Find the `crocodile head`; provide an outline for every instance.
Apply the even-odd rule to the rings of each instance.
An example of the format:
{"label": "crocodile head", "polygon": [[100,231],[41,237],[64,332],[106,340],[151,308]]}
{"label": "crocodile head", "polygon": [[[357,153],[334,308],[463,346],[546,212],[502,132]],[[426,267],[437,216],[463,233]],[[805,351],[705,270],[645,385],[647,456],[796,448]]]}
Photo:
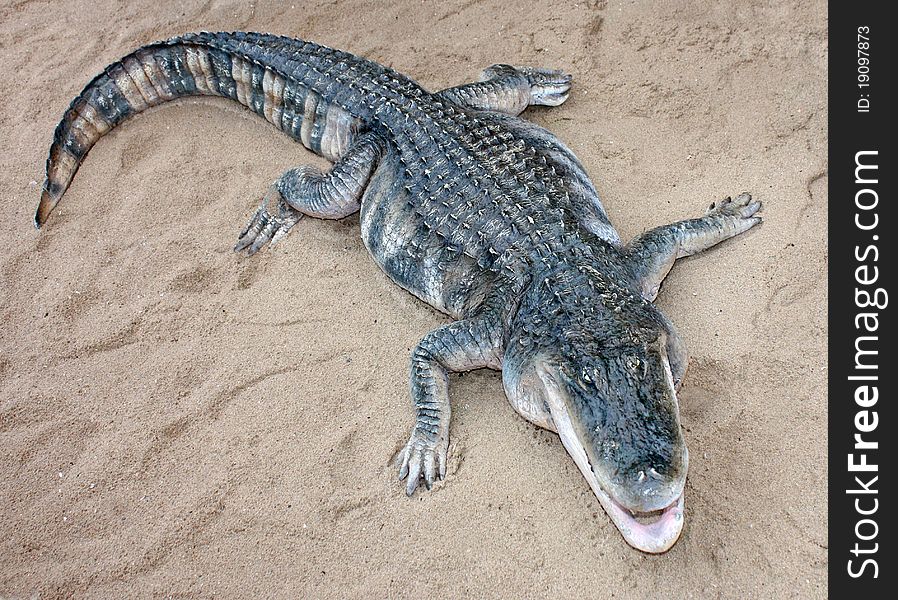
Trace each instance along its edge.
{"label": "crocodile head", "polygon": [[626,541],[637,549],[651,553],[665,552],[677,541],[684,523],[684,488],[689,457],[681,431],[674,376],[671,369],[671,332],[668,321],[650,304],[591,272],[558,273],[530,286],[511,325],[512,334],[503,360],[503,382],[510,401],[525,418],[558,432],[562,442]]}

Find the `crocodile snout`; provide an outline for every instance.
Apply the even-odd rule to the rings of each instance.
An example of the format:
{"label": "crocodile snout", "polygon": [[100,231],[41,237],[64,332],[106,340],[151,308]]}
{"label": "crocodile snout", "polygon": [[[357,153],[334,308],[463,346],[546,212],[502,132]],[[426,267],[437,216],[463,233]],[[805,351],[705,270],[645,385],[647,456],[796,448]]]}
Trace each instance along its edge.
{"label": "crocodile snout", "polygon": [[663,509],[672,504],[682,494],[685,483],[685,470],[657,468],[649,466],[645,466],[627,472],[624,476],[616,478],[613,483],[614,489],[612,495],[616,501],[624,507],[634,512],[650,512]]}

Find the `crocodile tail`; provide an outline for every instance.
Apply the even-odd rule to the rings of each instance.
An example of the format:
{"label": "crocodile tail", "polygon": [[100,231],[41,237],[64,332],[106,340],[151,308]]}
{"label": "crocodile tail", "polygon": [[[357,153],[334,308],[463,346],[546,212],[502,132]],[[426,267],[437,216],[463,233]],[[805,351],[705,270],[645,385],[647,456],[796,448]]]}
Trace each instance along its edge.
{"label": "crocodile tail", "polygon": [[[346,109],[346,102],[333,102],[333,92],[341,89],[320,76],[338,64],[355,64],[370,77],[373,71],[385,72],[384,68],[354,56],[310,43],[260,34],[236,33],[198,33],[144,46],[109,66],[92,80],[71,103],[56,128],[46,164],[46,177],[34,219],[35,227],[40,227],[63,196],[90,148],[104,135],[120,123],[149,108],[181,97],[203,95],[228,97],[249,108],[319,155],[334,161],[345,152],[365,116],[364,111]],[[303,68],[291,70],[287,63],[277,58],[286,46],[292,52],[293,64]]]}

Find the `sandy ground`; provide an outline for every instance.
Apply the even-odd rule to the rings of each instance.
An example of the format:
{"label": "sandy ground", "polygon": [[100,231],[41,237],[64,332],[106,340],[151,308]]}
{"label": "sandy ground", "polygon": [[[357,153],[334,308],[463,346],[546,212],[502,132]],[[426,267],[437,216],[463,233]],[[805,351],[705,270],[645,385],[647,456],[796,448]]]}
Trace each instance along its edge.
{"label": "sandy ground", "polygon": [[[816,598],[825,596],[826,549],[825,242],[826,205],[826,15],[824,2],[579,2],[547,9],[516,0],[477,2],[196,2],[47,2],[20,0],[0,7],[0,69],[7,80],[0,115],[0,594],[13,597],[413,597]],[[432,492],[405,498],[391,457],[405,442],[413,419],[406,382],[410,347],[445,318],[392,284],[370,260],[359,238],[357,217],[335,222],[304,220],[279,247],[248,259],[231,251],[236,235],[267,186],[286,168],[317,159],[254,115],[221,99],[188,99],[146,113],[110,134],[95,147],[47,228],[39,233],[30,226],[53,128],[73,95],[101,68],[142,43],[197,29],[258,30],[303,37],[381,60],[434,89],[471,80],[482,67],[500,61],[563,68],[575,74],[575,90],[564,107],[527,112],[571,146],[587,166],[622,237],[701,212],[712,200],[747,189],[764,202],[766,222],[753,232],[676,267],[658,300],[691,347],[690,367],[680,399],[691,459],[685,535],[666,556],[646,556],[626,546],[555,436],[518,418],[504,397],[498,373],[483,371],[453,378],[452,456],[449,479]]]}

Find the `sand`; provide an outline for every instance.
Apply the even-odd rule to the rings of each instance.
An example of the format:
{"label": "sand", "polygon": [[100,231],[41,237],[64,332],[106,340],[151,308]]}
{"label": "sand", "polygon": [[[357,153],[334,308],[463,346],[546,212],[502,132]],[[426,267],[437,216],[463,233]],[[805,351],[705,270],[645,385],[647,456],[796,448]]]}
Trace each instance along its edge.
{"label": "sand", "polygon": [[[826,552],[826,7],[818,2],[631,2],[529,3],[513,0],[477,2],[123,2],[43,2],[22,0],[0,6],[0,68],[6,79],[0,116],[0,597],[410,597],[817,598],[825,596]],[[447,320],[391,283],[365,254],[355,216],[335,223],[305,219],[279,247],[250,258],[231,252],[237,234],[268,184],[290,166],[321,161],[247,111],[221,99],[187,99],[145,113],[99,141],[44,231],[31,226],[51,134],[67,103],[97,71],[140,44],[197,29],[246,29],[299,36],[375,58],[435,89],[472,80],[483,66],[499,61],[562,68],[575,75],[575,89],[563,108],[529,110],[525,115],[556,133],[582,158],[623,238],[701,212],[713,200],[748,189],[764,203],[764,225],[703,255],[678,263],[657,300],[692,350],[680,404],[691,457],[685,534],[668,554],[650,557],[627,547],[555,436],[520,419],[505,400],[499,373],[484,371],[452,377],[453,417],[450,473],[434,491],[405,498],[393,461],[413,423],[407,381],[409,351],[424,334]]]}

